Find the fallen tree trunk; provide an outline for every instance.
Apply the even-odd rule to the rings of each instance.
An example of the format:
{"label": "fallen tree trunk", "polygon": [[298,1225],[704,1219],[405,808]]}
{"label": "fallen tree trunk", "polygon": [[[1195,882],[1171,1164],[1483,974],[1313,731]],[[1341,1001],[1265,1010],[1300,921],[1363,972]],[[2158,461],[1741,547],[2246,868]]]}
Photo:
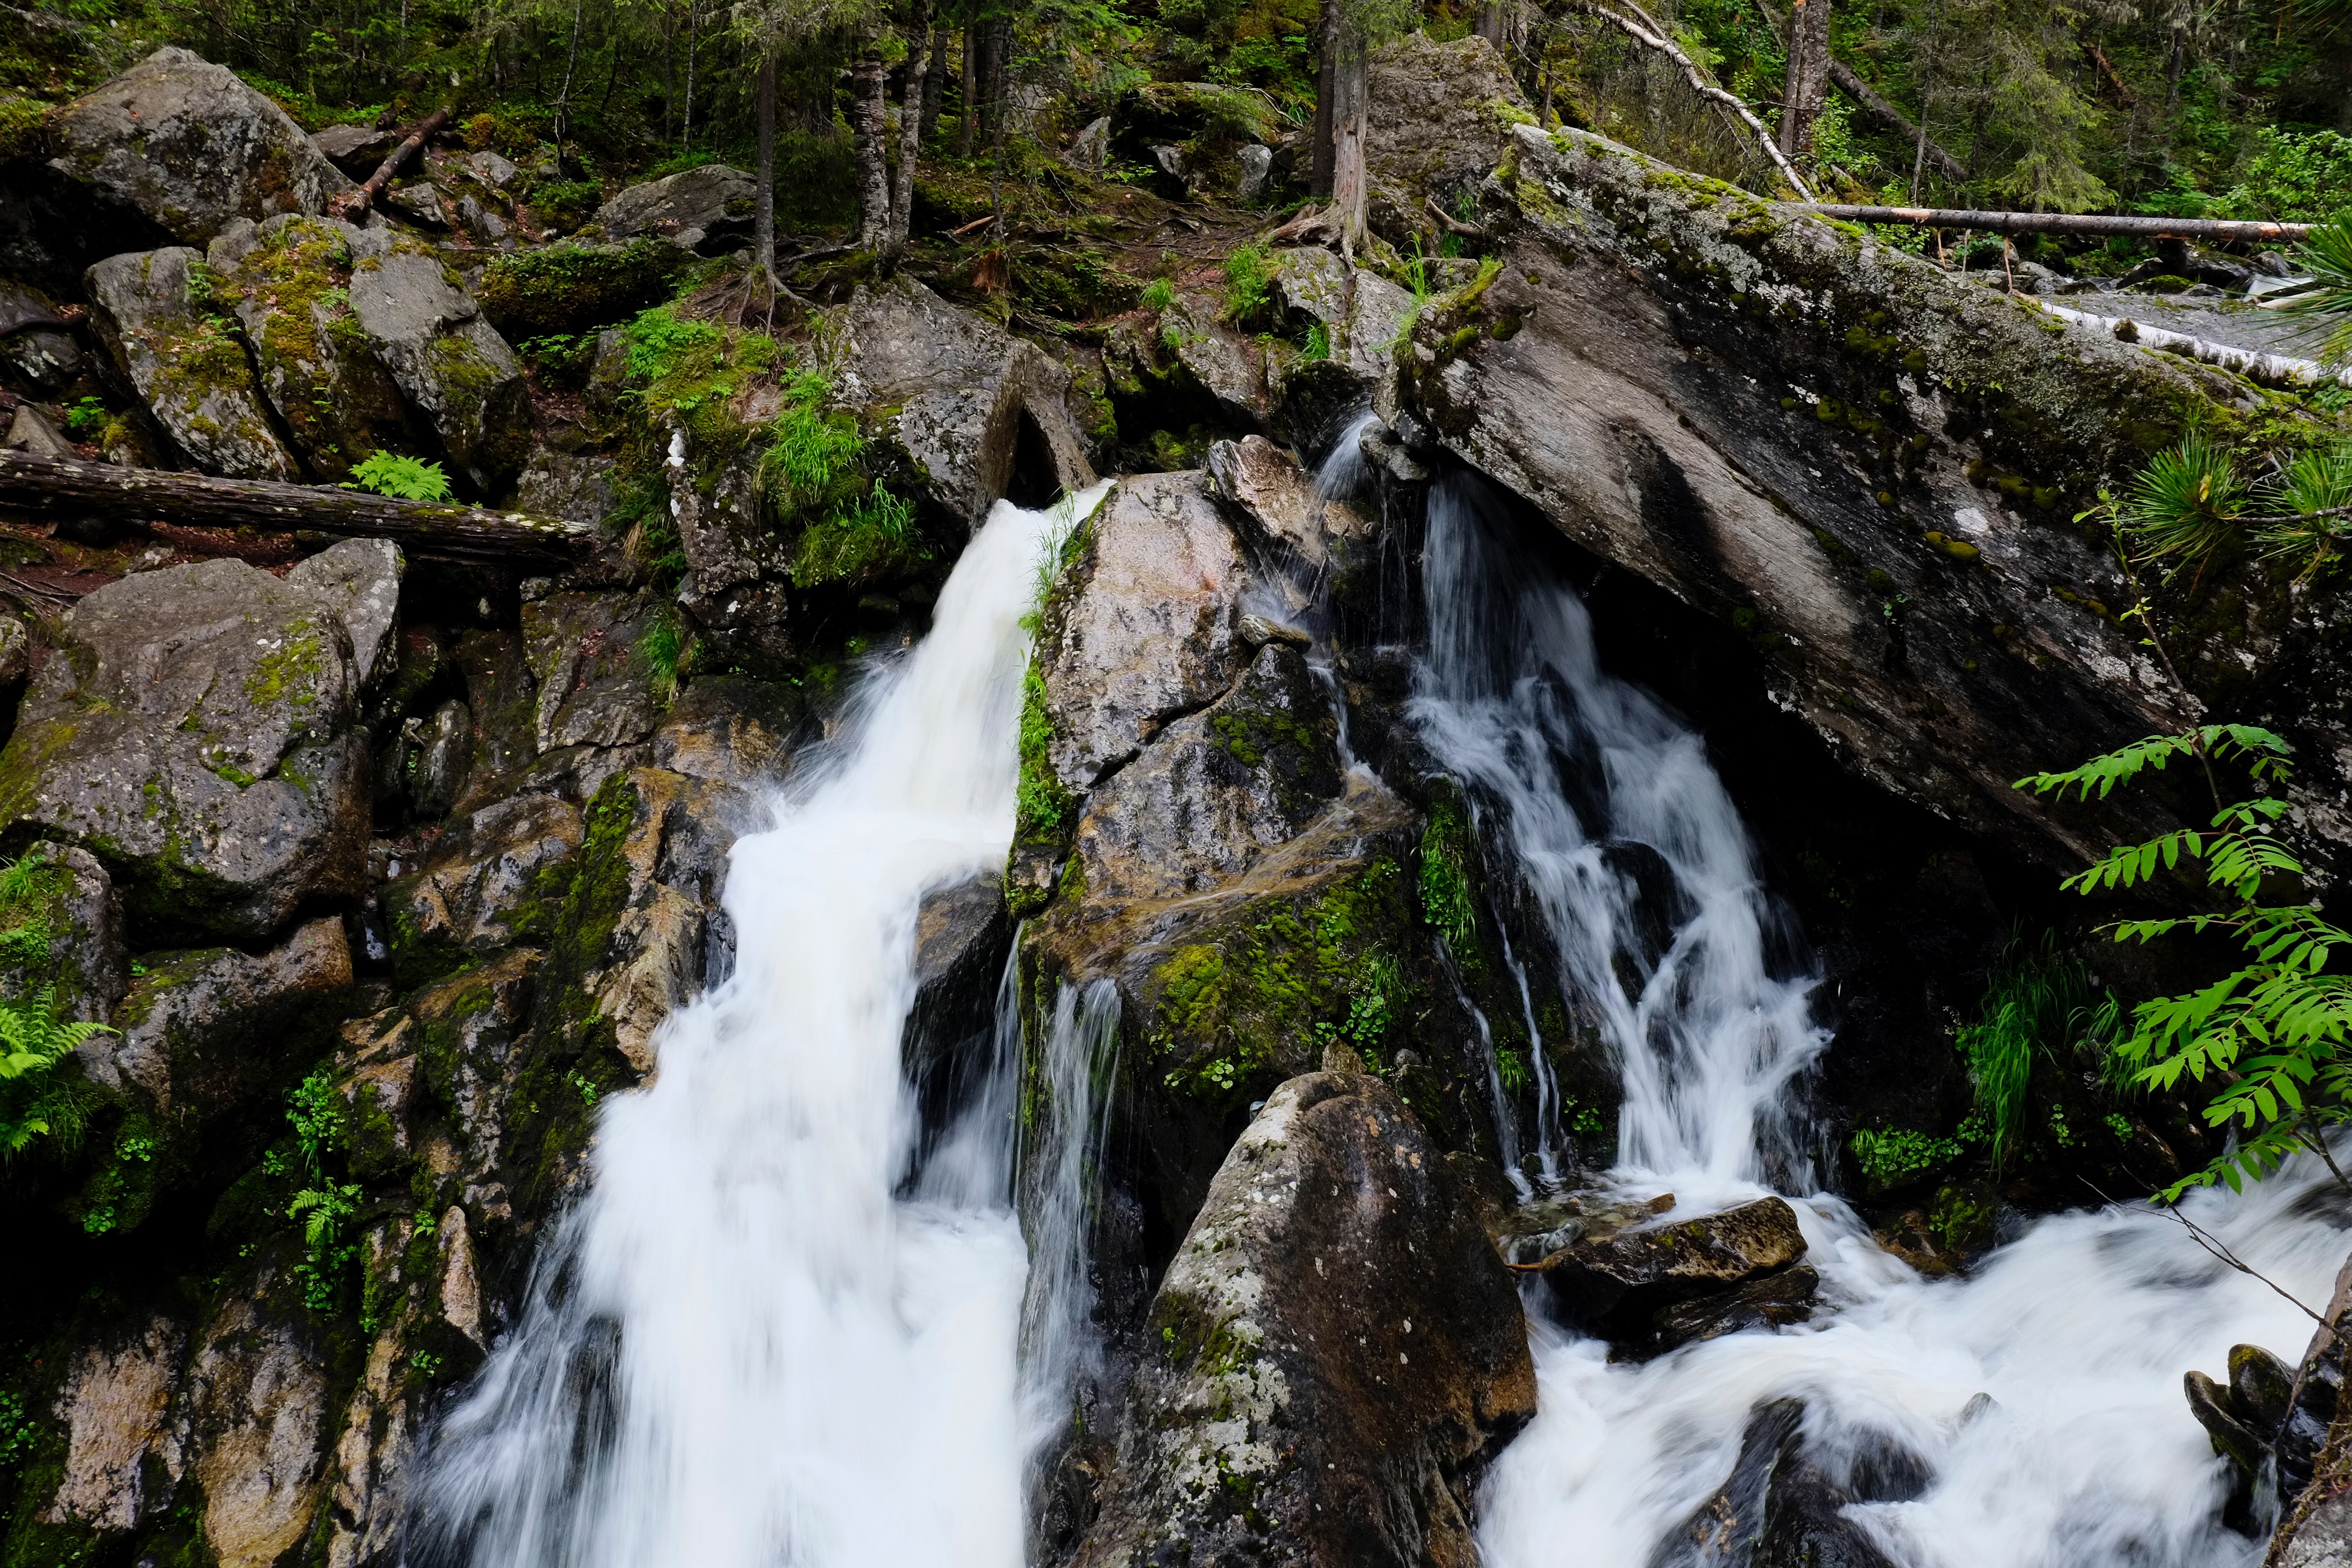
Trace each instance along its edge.
{"label": "fallen tree trunk", "polygon": [[233,479],[65,459],[45,460],[0,450],[0,508],[49,517],[100,516],[122,522],[158,521],[184,526],[388,538],[418,555],[464,561],[567,565],[577,562],[593,545],[596,531],[589,525],[520,513],[403,500],[353,489],[310,487],[276,481]]}
{"label": "fallen tree trunk", "polygon": [[1786,205],[1796,211],[1838,219],[1923,227],[2116,237],[2168,238],[2210,243],[2253,242],[2298,243],[2307,238],[2313,225],[2243,220],[2189,219],[2151,216],[2024,213],[1794,203]]}
{"label": "fallen tree trunk", "polygon": [[335,213],[349,221],[363,214],[407,161],[417,153],[427,140],[449,123],[454,110],[446,104],[418,123],[362,184],[334,199]]}
{"label": "fallen tree trunk", "polygon": [[[1832,81],[1870,113],[1895,127],[1908,142],[1917,143],[1921,135],[1918,128],[1842,60],[1832,58],[1830,69]],[[1938,171],[1955,181],[1965,183],[1971,177],[1967,167],[1930,137],[1924,142],[1927,159]]]}

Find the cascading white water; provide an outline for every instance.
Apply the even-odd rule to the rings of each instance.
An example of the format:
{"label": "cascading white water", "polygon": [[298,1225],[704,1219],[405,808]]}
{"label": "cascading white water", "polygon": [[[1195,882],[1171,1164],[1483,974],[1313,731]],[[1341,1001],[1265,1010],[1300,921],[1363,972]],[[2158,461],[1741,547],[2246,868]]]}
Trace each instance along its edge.
{"label": "cascading white water", "polygon": [[1018,709],[1034,563],[1047,533],[1100,500],[1101,486],[1051,513],[999,505],[966,550],[940,597],[931,635],[895,666],[871,671],[831,757],[776,810],[776,826],[736,844],[725,901],[739,937],[734,975],[665,1026],[655,1083],[607,1102],[592,1154],[593,1178],[541,1258],[522,1321],[438,1433],[414,1512],[408,1562],[501,1568],[900,1568],[912,1563],[1016,1568],[1023,1559],[1023,1428],[1015,1357],[1027,1258],[1009,1199],[1013,1123],[1004,1078],[1017,1053],[1000,1049],[999,1078],[903,1195],[919,1127],[900,1064],[901,1031],[913,1000],[915,915],[924,892],[1002,866],[1013,831]]}
{"label": "cascading white water", "polygon": [[[1582,601],[1508,545],[1508,521],[1479,479],[1455,473],[1432,489],[1423,560],[1430,646],[1412,710],[1431,750],[1465,784],[1481,827],[1504,833],[1561,953],[1566,988],[1596,1015],[1621,1063],[1625,1095],[1619,1142],[1631,1171],[1704,1174],[1713,1185],[1760,1179],[1764,1156],[1800,1178],[1811,1173],[1799,1134],[1787,1124],[1783,1091],[1827,1041],[1809,1014],[1812,974],[1775,975],[1768,960],[1774,913],[1754,870],[1746,833],[1697,737],[1642,691],[1600,670]],[[1636,906],[1643,894],[1628,859],[1652,857],[1670,873],[1679,909],[1664,952],[1647,953]],[[1620,968],[1642,972],[1643,983],[1629,989]],[[1580,802],[1563,785],[1563,772],[1575,777]]]}
{"label": "cascading white water", "polygon": [[[2295,1307],[2206,1254],[2179,1223],[2139,1205],[2046,1218],[1960,1280],[1930,1283],[1880,1248],[1841,1199],[1817,1193],[1792,1198],[1822,1280],[1822,1310],[1798,1330],[1730,1334],[1640,1366],[1609,1364],[1604,1345],[1535,1323],[1540,1414],[1498,1459],[1481,1494],[1481,1548],[1489,1568],[1645,1568],[1731,1471],[1750,1411],[1763,1400],[1801,1397],[1807,1439],[1830,1451],[1871,1432],[1895,1437],[1927,1463],[1933,1480],[1915,1501],[1853,1505],[1847,1512],[1895,1562],[1924,1568],[2195,1568],[2260,1562],[2262,1546],[2218,1524],[2226,1473],[2181,1398],[2183,1371],[2221,1372],[2232,1342],[2260,1342],[2293,1358],[2311,1327]],[[1515,852],[1562,954],[1563,983],[1598,1016],[1624,1075],[1619,1182],[1636,1193],[1675,1192],[1677,1215],[1704,1213],[1780,1189],[1800,1195],[1820,1181],[1790,1089],[1824,1042],[1809,1009],[1811,974],[1774,972],[1772,915],[1738,816],[1695,736],[1649,698],[1598,668],[1584,608],[1570,588],[1508,544],[1510,524],[1477,479],[1455,475],[1432,490],[1424,564],[1432,646],[1414,708],[1425,738]],[[2323,1170],[2293,1168],[2244,1197],[2200,1194],[2187,1212],[2303,1301],[2324,1302],[2347,1245],[2345,1205]],[[1626,846],[1646,846],[1673,874],[1673,931],[1661,953],[1643,953]],[[1611,959],[1631,954],[1643,981],[1629,988]]]}

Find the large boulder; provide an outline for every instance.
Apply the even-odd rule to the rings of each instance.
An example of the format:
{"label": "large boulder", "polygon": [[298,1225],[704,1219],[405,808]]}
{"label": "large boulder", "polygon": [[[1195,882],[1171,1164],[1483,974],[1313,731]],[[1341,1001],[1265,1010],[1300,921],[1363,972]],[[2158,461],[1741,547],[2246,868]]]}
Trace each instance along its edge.
{"label": "large boulder", "polygon": [[691,249],[720,236],[749,233],[751,220],[750,206],[758,188],[752,174],[723,164],[707,164],[625,189],[597,211],[591,225],[613,240],[625,240],[641,235],[664,236]]}
{"label": "large boulder", "polygon": [[1738,629],[1770,700],[1806,719],[1855,773],[1970,830],[2069,865],[2171,823],[2150,795],[2119,791],[2097,810],[2053,810],[2011,787],[2014,780],[2190,721],[2226,699],[2213,717],[2277,723],[2304,743],[2294,791],[2321,836],[2352,841],[2341,811],[2342,685],[2290,681],[2300,659],[2334,668],[2333,621],[2295,608],[2286,572],[2242,563],[2176,584],[2158,613],[2236,629],[2173,647],[2192,696],[2117,614],[2136,600],[2109,547],[2071,521],[2196,419],[2259,418],[2257,391],[2220,371],[2117,342],[2073,336],[2032,304],[1953,285],[1931,262],[1649,161],[1593,135],[1520,127],[1481,195],[1479,220],[1501,236],[1492,283],[1433,300],[1386,414],[1518,494],[1569,538]]}
{"label": "large boulder", "polygon": [[374,355],[409,403],[433,429],[456,474],[485,496],[498,490],[520,470],[530,451],[533,419],[524,373],[510,349],[436,253],[417,240],[386,228],[352,231],[349,307]]}
{"label": "large boulder", "polygon": [[1419,31],[1374,52],[1368,62],[1368,95],[1379,110],[1367,120],[1365,146],[1369,216],[1375,226],[1401,245],[1412,235],[1430,234],[1432,251],[1439,225],[1426,206],[1433,199],[1450,209],[1463,192],[1475,187],[1506,154],[1515,125],[1531,124],[1535,117],[1507,63],[1493,43],[1475,34],[1440,44]]}
{"label": "large boulder", "polygon": [[285,214],[257,226],[240,219],[210,244],[206,255],[216,294],[232,305],[258,365],[261,388],[314,476],[341,481],[352,467],[381,447],[414,452],[433,440],[429,427],[417,428],[401,391],[376,355],[351,302],[353,249],[362,231],[332,218]]}
{"label": "large boulder", "polygon": [[235,324],[220,313],[228,301],[215,299],[205,258],[194,249],[175,247],[111,258],[91,268],[84,279],[94,322],[109,350],[163,428],[192,462],[207,473],[233,478],[286,479],[296,478],[296,461],[278,436]]}
{"label": "large boulder", "polygon": [[1082,438],[1065,402],[1069,373],[1051,357],[977,315],[950,304],[910,278],[860,289],[833,321],[829,364],[839,402],[860,412],[898,461],[899,479],[947,516],[975,526],[996,499],[1008,494],[1030,505],[1094,482]]}
{"label": "large boulder", "polygon": [[63,109],[51,123],[58,152],[51,166],[110,199],[134,208],[184,245],[203,246],[240,216],[257,221],[284,212],[319,213],[351,184],[289,116],[228,69],[183,49],[167,47]]}
{"label": "large boulder", "polygon": [[1233,1149],[1161,1282],[1118,1439],[1118,1466],[1076,1560],[1084,1568],[1284,1562],[1369,1568],[1473,1562],[1472,1498],[1483,1464],[1535,1413],[1536,1387],[1517,1294],[1453,1169],[1385,1085],[1360,1074],[1320,1072],[1282,1084]]}
{"label": "large boulder", "polygon": [[1081,793],[1129,761],[1171,721],[1204,707],[1229,688],[1254,656],[1240,630],[1242,596],[1256,581],[1243,548],[1196,472],[1137,476],[1120,480],[1090,524],[1088,548],[1039,657],[1051,700],[1053,766],[1066,786]]}
{"label": "large boulder", "polygon": [[0,759],[0,815],[13,833],[76,842],[103,861],[121,889],[134,932],[248,940],[268,937],[310,898],[354,895],[363,886],[370,817],[366,735],[354,727],[362,679],[352,633],[392,600],[399,557],[380,544],[351,541],[278,578],[230,558],[139,574],[100,588],[69,611],[59,626],[60,656],[48,660],[26,694],[16,730]]}
{"label": "large boulder", "polygon": [[1210,707],[1170,724],[1143,754],[1101,783],[1090,795],[1076,837],[1076,869],[1091,897],[1106,900],[1167,900],[1213,889],[1303,832],[1342,792],[1336,714],[1330,693],[1317,681],[1295,646],[1269,641],[1228,692]]}

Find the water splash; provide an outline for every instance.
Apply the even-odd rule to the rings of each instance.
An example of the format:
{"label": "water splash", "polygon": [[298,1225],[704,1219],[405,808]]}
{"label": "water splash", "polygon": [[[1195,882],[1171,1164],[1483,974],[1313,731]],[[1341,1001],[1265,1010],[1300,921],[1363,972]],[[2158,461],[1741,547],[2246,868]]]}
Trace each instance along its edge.
{"label": "water splash", "polygon": [[[442,1427],[418,1488],[409,1560],[499,1568],[891,1568],[919,1562],[1016,1568],[1023,1559],[1022,1434],[1016,1363],[1026,1256],[1011,1207],[1012,1118],[966,1121],[908,1196],[898,1194],[917,1142],[917,1115],[899,1062],[902,1028],[914,997],[914,921],[924,892],[1002,866],[1013,826],[1016,724],[1035,554],[1057,517],[1000,503],[964,552],[938,603],[933,631],[909,656],[869,672],[831,755],[776,806],[776,826],[736,845],[725,902],[739,936],[735,973],[664,1027],[656,1081],[605,1103],[586,1191],[543,1251],[520,1322]],[[1108,486],[1066,504],[1090,509]]]}

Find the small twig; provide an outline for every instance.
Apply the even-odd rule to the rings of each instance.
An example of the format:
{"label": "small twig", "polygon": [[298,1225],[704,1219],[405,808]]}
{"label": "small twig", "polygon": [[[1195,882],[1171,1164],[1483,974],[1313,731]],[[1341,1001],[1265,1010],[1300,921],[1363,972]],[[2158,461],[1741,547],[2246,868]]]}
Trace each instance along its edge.
{"label": "small twig", "polygon": [[0,578],[28,593],[71,602],[79,600],[84,595],[49,585],[45,585],[27,581],[5,571],[0,571]]}
{"label": "small twig", "polygon": [[[2174,1204],[2157,1204],[2157,1209],[2179,1222],[2204,1250],[2231,1268],[2259,1281],[2311,1318],[2324,1329],[2333,1332],[2333,1327],[2326,1319],[2257,1270],[2246,1264],[2216,1237],[2185,1215]],[[2112,1206],[2123,1206],[2086,1177],[2082,1177],[2083,1182]]]}
{"label": "small twig", "polygon": [[995,221],[995,216],[992,213],[950,232],[948,237],[959,239]]}

